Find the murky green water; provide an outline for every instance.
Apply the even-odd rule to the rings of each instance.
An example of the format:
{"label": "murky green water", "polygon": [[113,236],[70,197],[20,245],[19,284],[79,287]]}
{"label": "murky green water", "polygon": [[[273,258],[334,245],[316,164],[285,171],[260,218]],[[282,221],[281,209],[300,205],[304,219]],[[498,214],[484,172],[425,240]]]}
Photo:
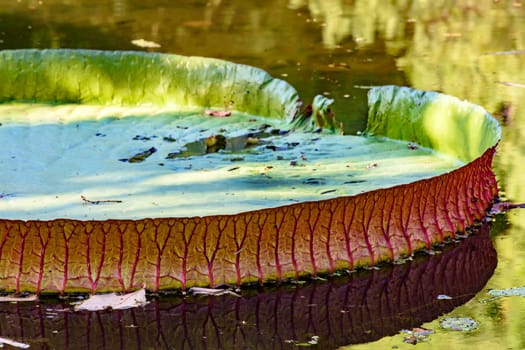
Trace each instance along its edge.
{"label": "murky green water", "polygon": [[[261,67],[295,86],[306,101],[315,94],[323,93],[336,99],[335,111],[349,133],[364,129],[366,86],[396,84],[441,91],[482,105],[503,121],[503,137],[495,163],[502,196],[516,202],[525,202],[525,30],[525,4],[518,0],[500,1],[428,1],[306,0],[232,1],[104,0],[21,0],[3,1],[0,7],[0,49],[35,47],[39,48],[60,47],[106,49],[145,50],[217,57]],[[480,324],[476,330],[466,333],[441,330],[439,312],[433,315],[434,321],[422,325],[435,331],[416,347],[433,349],[474,348],[525,349],[525,298],[509,297],[486,302],[488,289],[525,286],[525,210],[511,212],[492,229],[492,237],[498,256],[497,268],[485,287],[472,299],[454,309],[448,316],[471,317]],[[413,348],[403,341],[404,335],[393,335],[369,344],[351,346],[352,349]],[[307,327],[302,334],[299,328],[291,337],[306,342],[316,335],[316,329]],[[141,48],[131,43],[139,38],[159,44],[161,48]],[[378,339],[347,335],[337,345]],[[415,321],[404,326],[413,326],[429,320],[412,315],[406,316]],[[274,347],[283,348],[295,346],[284,338]],[[374,329],[353,327],[352,332],[370,334]],[[86,347],[86,339],[81,341],[70,347]],[[156,344],[170,349],[169,340]],[[186,343],[186,347],[202,347],[202,340],[196,346]],[[235,343],[228,343],[222,348],[233,348]],[[105,343],[101,348],[114,348]],[[385,334],[395,334],[395,328]],[[274,327],[288,327],[283,323]],[[268,338],[261,336],[260,343]]]}

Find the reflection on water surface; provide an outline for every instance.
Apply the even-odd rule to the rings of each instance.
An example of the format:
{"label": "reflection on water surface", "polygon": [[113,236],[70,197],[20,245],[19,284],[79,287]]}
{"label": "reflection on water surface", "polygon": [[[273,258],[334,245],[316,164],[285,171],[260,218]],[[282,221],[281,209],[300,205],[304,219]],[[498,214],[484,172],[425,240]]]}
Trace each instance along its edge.
{"label": "reflection on water surface", "polygon": [[[419,1],[271,0],[257,3],[239,0],[182,1],[94,0],[69,1],[65,0],[3,2],[0,11],[0,49],[35,47],[61,47],[146,50],[218,57],[261,67],[293,84],[307,101],[320,92],[336,99],[335,110],[349,134],[364,128],[366,86],[386,84],[410,85],[416,88],[439,90],[482,105],[504,121],[503,136],[495,162],[495,168],[503,196],[517,202],[525,202],[524,174],[525,168],[525,4],[520,0],[489,1]],[[469,335],[440,331],[438,321],[424,325],[437,331],[428,342],[418,344],[418,348],[487,347],[524,348],[525,301],[518,297],[500,299],[490,303],[479,303],[488,296],[482,290],[475,298],[452,311],[452,315],[472,317],[480,322],[480,328]],[[507,215],[508,224],[494,230],[493,239],[498,255],[498,266],[486,288],[503,288],[525,285],[525,240],[521,239],[525,226],[525,211],[515,211]],[[398,336],[384,338],[378,343],[361,346],[370,349],[380,347],[413,348]],[[104,313],[80,316],[91,320],[90,327],[100,333],[103,318],[118,320],[120,314]],[[131,327],[121,328],[123,340],[163,336]],[[146,314],[151,325],[170,314],[161,302],[147,307],[158,312]],[[295,328],[294,340],[307,341],[314,331]],[[159,44],[161,48],[141,48],[130,43],[138,38]],[[360,341],[371,341],[383,335],[396,333],[395,324],[390,318],[386,323],[392,326],[389,332],[378,333]],[[315,284],[307,288],[339,290],[334,284]],[[206,316],[202,328],[211,327],[217,319]],[[23,313],[15,313],[17,322],[31,323]],[[10,305],[4,311],[21,310],[36,312]],[[210,310],[199,306],[200,300],[190,305],[198,310]],[[264,324],[276,327],[271,315]],[[97,332],[88,339],[106,339]],[[213,303],[227,309],[224,299]],[[437,317],[438,312],[431,317],[413,320],[421,322]],[[475,268],[487,258],[468,264]],[[345,333],[347,343],[355,342],[349,333]],[[243,328],[239,328],[235,336],[240,340]],[[125,332],[134,332],[132,337],[124,336]],[[406,281],[408,287],[413,288],[412,282]],[[456,284],[466,288],[464,281]],[[314,315],[326,313],[326,308]]]}

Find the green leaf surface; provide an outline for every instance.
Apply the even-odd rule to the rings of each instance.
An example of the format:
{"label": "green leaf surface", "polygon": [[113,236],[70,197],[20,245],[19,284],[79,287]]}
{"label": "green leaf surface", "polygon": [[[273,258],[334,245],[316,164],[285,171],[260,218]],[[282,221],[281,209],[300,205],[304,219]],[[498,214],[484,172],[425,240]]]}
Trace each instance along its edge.
{"label": "green leaf surface", "polygon": [[[77,105],[5,104],[0,106],[3,124],[0,128],[0,139],[7,140],[0,157],[0,191],[11,194],[0,201],[0,210],[4,218],[21,219],[51,219],[61,217],[83,219],[132,218],[232,214],[244,211],[360,193],[438,175],[462,164],[456,160],[417,146],[408,147],[407,143],[375,137],[344,136],[290,130],[290,125],[282,120],[256,117],[236,112],[228,118],[211,117],[199,112],[180,112],[165,108],[143,107],[132,108]],[[225,137],[225,144],[212,146],[209,142],[219,136]],[[82,200],[81,195],[91,201],[112,201],[97,206]]]}
{"label": "green leaf surface", "polygon": [[137,52],[118,52],[79,50],[5,50],[0,53],[0,75],[2,79],[0,86],[0,101],[17,101],[21,100],[56,103],[73,103],[93,105],[142,105],[171,106],[179,110],[207,107],[220,107],[233,102],[235,109],[253,114],[288,119],[292,118],[296,112],[298,99],[297,92],[284,81],[273,78],[258,68],[234,64],[217,59],[161,54],[152,54]]}
{"label": "green leaf surface", "polygon": [[[321,126],[333,131],[334,125],[329,112],[331,101],[318,95],[313,104],[313,117],[297,114],[301,105],[294,88],[258,69],[213,59],[123,52],[94,52],[78,50],[25,50],[0,52],[0,70],[6,81],[0,85],[0,98],[5,101],[0,107],[0,139],[7,140],[0,158],[0,192],[8,194],[0,203],[1,216],[12,219],[50,219],[62,217],[81,219],[137,219],[145,217],[178,217],[227,214],[360,193],[435,176],[458,167],[463,161],[415,144],[371,136],[339,136],[328,132],[312,133]],[[394,97],[380,98],[378,94],[392,94],[396,87],[372,90],[371,99],[390,102]],[[382,133],[432,146],[426,139],[394,134],[389,129]],[[417,99],[412,90],[403,90],[396,102]],[[370,123],[380,124],[379,118],[387,113],[383,102]],[[208,147],[207,142],[216,137],[225,137],[225,144]],[[231,116],[216,117],[214,111],[233,111]],[[415,121],[411,128],[416,136],[420,125]]]}
{"label": "green leaf surface", "polygon": [[480,106],[446,95],[430,91],[420,91],[404,87],[388,86],[372,89],[369,94],[369,113],[367,129],[368,133],[383,135],[395,139],[409,140],[449,155],[467,163],[480,156],[489,148],[498,143],[501,137],[501,128],[498,122],[485,110]]}

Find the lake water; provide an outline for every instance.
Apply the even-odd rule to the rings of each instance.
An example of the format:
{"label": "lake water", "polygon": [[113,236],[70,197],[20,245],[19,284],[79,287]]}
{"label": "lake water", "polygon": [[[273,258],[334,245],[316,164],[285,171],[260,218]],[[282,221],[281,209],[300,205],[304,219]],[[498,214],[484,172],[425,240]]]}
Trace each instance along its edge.
{"label": "lake water", "polygon": [[[440,91],[480,104],[501,120],[504,134],[494,163],[502,198],[525,203],[525,4],[519,0],[501,1],[444,1],[408,1],[278,0],[258,1],[76,0],[18,0],[0,4],[0,49],[23,48],[77,48],[139,50],[216,57],[260,67],[294,85],[306,102],[319,92],[335,99],[335,112],[349,135],[365,128],[367,86],[395,84]],[[30,341],[35,348],[98,348],[102,349],[205,348],[292,348],[298,345],[316,346],[323,349],[347,345],[352,349],[413,349],[402,340],[408,335],[398,333],[401,329],[421,326],[434,331],[416,346],[421,349],[486,348],[525,349],[525,298],[509,297],[491,300],[487,290],[524,286],[525,282],[525,211],[515,210],[498,219],[490,230],[439,255],[400,266],[329,283],[315,283],[304,286],[290,286],[241,299],[210,298],[185,300],[160,298],[143,309],[129,312],[68,313],[66,305],[50,299],[39,305],[2,305],[0,312],[0,335]],[[471,317],[479,326],[469,333],[443,330],[439,323],[446,317]],[[161,46],[146,48],[135,45],[141,40]],[[451,296],[451,300],[436,300],[439,294]]]}

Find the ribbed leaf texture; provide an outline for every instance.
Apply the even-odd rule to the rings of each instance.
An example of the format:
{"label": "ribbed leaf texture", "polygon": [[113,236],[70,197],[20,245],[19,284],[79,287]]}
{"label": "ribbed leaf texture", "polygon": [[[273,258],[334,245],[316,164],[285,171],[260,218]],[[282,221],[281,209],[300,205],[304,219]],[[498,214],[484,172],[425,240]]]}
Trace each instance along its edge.
{"label": "ribbed leaf texture", "polygon": [[[466,302],[482,289],[492,274],[497,264],[496,252],[488,233],[488,226],[484,226],[481,232],[452,247],[448,247],[443,253],[361,275],[354,275],[325,282],[256,293],[240,298],[229,296],[214,297],[166,298],[155,299],[143,308],[109,312],[66,312],[72,307],[66,303],[40,303],[38,308],[34,303],[4,305],[0,313],[0,325],[2,336],[27,342],[36,348],[81,349],[291,349],[294,342],[306,342],[314,335],[319,337],[319,348],[329,349],[344,345],[373,341],[384,336],[395,334],[401,329],[411,329],[431,320]],[[437,300],[439,294],[450,296],[451,300]]]}
{"label": "ribbed leaf texture", "polygon": [[447,174],[413,183],[351,196],[230,215],[186,218],[170,218],[131,220],[83,221],[63,219],[44,221],[0,220],[0,288],[7,290],[40,292],[79,292],[128,291],[145,286],[150,290],[186,289],[192,286],[215,286],[223,283],[238,285],[249,282],[279,281],[375,264],[382,261],[391,261],[425,247],[429,248],[480,220],[497,192],[497,184],[491,166],[495,148],[490,148],[480,157],[467,165]]}

